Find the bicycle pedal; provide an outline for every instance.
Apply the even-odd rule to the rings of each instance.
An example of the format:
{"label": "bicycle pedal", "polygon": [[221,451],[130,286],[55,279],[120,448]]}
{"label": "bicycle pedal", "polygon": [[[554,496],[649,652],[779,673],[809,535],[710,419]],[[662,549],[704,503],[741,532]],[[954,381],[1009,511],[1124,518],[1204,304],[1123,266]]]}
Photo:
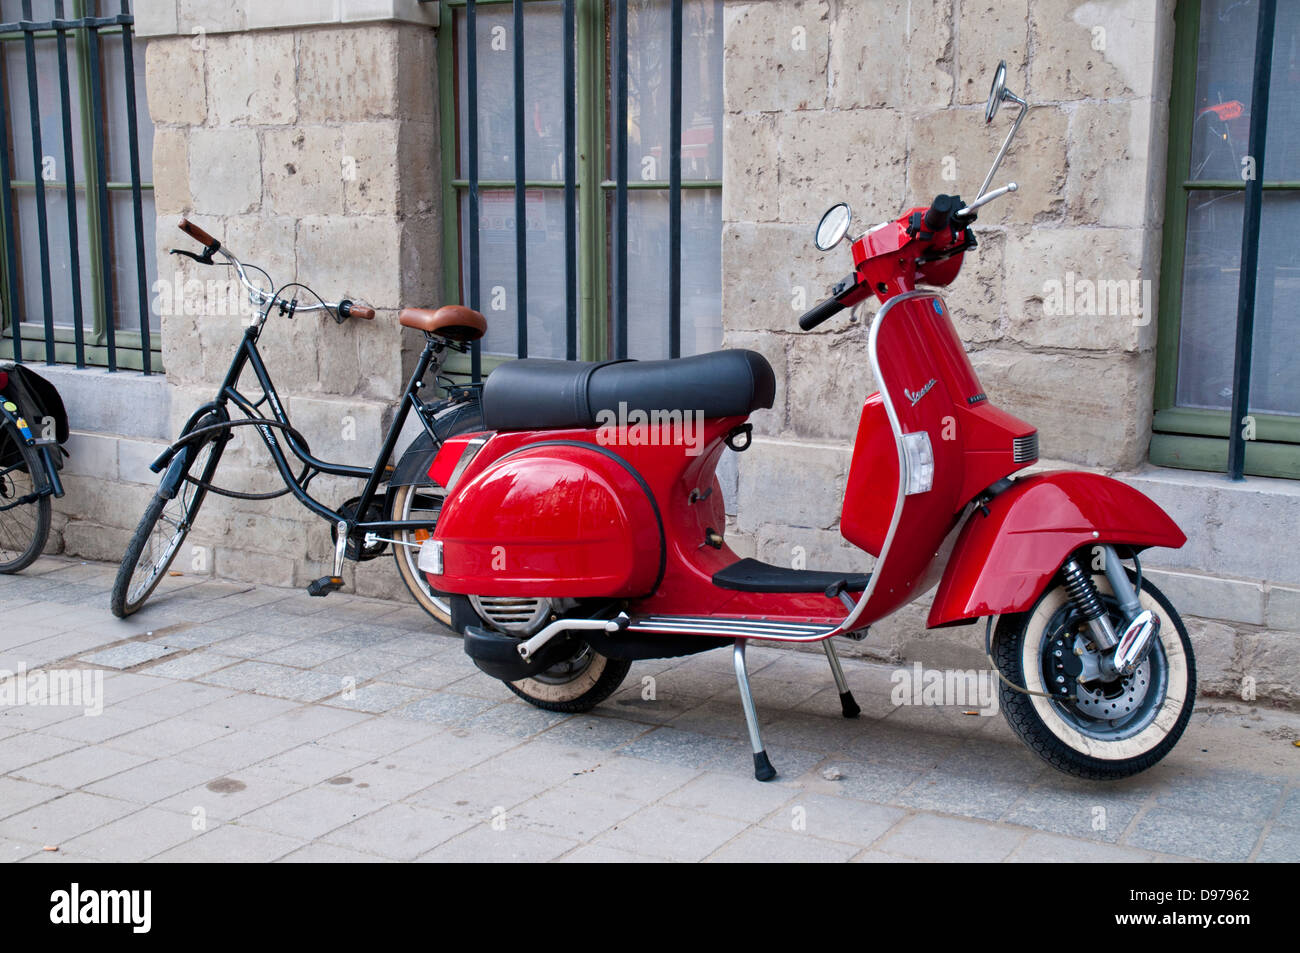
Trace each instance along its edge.
{"label": "bicycle pedal", "polygon": [[343,588],[344,582],[341,577],[333,576],[324,576],[309,584],[307,590],[309,595],[315,597],[323,597],[334,591],[337,591]]}

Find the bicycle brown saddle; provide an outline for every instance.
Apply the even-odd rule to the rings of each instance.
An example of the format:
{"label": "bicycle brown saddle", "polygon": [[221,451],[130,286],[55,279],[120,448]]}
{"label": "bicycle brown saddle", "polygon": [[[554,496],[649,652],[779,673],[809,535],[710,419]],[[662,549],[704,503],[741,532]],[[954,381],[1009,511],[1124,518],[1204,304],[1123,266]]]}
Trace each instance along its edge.
{"label": "bicycle brown saddle", "polygon": [[479,312],[461,305],[446,305],[437,309],[407,308],[399,312],[400,325],[444,337],[454,341],[471,341],[483,337],[487,327],[485,317]]}

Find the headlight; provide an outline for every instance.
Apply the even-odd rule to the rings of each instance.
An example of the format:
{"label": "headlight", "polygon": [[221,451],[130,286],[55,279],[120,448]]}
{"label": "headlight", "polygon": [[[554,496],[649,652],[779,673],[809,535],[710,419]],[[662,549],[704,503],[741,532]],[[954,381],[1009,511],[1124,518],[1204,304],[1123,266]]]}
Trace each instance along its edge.
{"label": "headlight", "polygon": [[926,492],[932,488],[935,474],[935,462],[931,442],[928,432],[922,432],[903,434],[902,439],[906,472],[905,479],[905,496]]}

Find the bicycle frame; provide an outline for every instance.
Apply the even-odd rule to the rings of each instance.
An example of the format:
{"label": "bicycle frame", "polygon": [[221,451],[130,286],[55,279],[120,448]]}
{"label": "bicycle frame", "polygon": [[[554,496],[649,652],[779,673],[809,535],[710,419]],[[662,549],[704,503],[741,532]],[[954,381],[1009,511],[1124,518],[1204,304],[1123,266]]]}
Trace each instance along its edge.
{"label": "bicycle frame", "polygon": [[[257,321],[246,330],[215,400],[196,409],[186,426],[187,433],[152,465],[157,473],[185,443],[192,425],[214,409],[224,412],[230,402],[241,410],[259,432],[287,489],[310,511],[336,525],[344,524],[348,535],[428,528],[427,521],[393,520],[361,520],[349,517],[314,498],[305,488],[320,473],[366,480],[354,512],[363,515],[380,495],[379,488],[385,481],[386,469],[407,418],[414,408],[426,432],[439,447],[442,442],[430,420],[438,410],[460,402],[455,397],[427,405],[417,393],[428,370],[439,368],[446,344],[429,335],[372,468],[322,461],[300,444],[256,344],[264,322]],[[264,395],[253,402],[237,388],[245,368],[251,367]],[[289,449],[307,468],[301,477],[294,475],[289,459],[272,430],[281,429]],[[269,402],[272,418],[258,417],[258,407]],[[215,426],[229,428],[240,423],[228,420]]]}

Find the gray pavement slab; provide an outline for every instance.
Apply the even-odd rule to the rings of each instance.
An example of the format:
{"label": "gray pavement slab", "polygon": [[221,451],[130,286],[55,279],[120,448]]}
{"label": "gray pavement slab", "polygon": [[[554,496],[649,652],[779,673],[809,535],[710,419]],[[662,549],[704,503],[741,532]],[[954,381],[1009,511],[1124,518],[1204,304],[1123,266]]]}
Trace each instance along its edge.
{"label": "gray pavement slab", "polygon": [[1138,777],[1106,785],[1060,775],[1023,747],[999,717],[970,716],[955,708],[893,706],[889,699],[893,666],[844,659],[845,671],[864,713],[845,720],[821,653],[754,646],[748,654],[765,740],[780,776],[770,784],[756,783],[728,652],[636,663],[624,686],[592,713],[566,714],[536,709],[473,667],[454,638],[414,606],[338,594],[318,601],[299,591],[170,576],[144,611],[123,622],[106,611],[115,566],[46,556],[20,576],[0,577],[0,668],[78,669],[103,675],[103,711],[34,704],[0,707],[0,859],[33,862],[97,861],[528,862],[1000,861],[1038,862],[1294,861],[1300,854],[1300,766],[1286,729],[1295,716],[1220,700],[1201,704],[1183,741],[1166,760]]}

